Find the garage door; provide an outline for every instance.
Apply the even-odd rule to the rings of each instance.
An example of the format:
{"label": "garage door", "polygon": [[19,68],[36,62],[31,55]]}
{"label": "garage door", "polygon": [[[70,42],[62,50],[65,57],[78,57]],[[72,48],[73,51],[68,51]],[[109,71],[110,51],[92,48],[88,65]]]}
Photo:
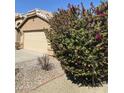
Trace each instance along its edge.
{"label": "garage door", "polygon": [[40,52],[45,53],[47,53],[47,40],[44,32],[41,32],[37,31],[39,32],[33,31],[35,32],[24,32],[24,49],[26,49]]}

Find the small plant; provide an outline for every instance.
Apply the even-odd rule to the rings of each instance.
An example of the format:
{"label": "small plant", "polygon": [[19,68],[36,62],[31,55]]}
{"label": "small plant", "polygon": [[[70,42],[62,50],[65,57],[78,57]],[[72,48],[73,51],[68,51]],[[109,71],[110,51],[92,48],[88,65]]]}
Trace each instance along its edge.
{"label": "small plant", "polygon": [[50,62],[49,56],[45,54],[46,55],[41,56],[43,57],[38,57],[39,64],[40,64],[42,69],[48,71],[52,69],[53,67],[51,63]]}

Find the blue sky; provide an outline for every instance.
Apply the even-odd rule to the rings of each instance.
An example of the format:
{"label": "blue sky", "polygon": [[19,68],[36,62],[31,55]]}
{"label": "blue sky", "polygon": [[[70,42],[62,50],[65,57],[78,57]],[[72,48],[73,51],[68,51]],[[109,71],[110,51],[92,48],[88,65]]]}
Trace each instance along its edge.
{"label": "blue sky", "polygon": [[76,5],[80,4],[82,1],[84,3],[84,7],[85,6],[88,8],[90,4],[91,1],[94,2],[94,5],[98,5],[100,2],[100,0],[14,0],[16,1],[15,6],[16,7],[15,11],[19,13],[24,13],[28,11],[33,9],[38,8],[52,12],[57,11],[58,8],[61,8],[66,9],[69,2],[70,3]]}

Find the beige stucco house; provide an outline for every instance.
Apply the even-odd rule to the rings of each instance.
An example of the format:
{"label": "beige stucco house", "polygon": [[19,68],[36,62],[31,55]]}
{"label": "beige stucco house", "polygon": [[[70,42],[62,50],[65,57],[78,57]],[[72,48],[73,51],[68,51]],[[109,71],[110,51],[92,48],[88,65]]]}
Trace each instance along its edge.
{"label": "beige stucco house", "polygon": [[52,17],[52,13],[42,10],[34,9],[36,10],[29,11],[28,13],[24,14],[16,14],[15,19],[15,29],[16,47],[19,47],[16,49],[26,49],[38,52],[45,53],[51,55],[53,54],[53,50],[51,48],[49,41],[46,36],[46,32],[49,31],[50,31],[50,27],[48,19]]}

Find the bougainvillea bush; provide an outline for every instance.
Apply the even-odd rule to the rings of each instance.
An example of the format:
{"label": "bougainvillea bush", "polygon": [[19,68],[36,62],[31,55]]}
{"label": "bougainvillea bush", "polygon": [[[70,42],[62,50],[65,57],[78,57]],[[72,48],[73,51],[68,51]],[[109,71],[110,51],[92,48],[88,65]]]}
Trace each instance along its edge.
{"label": "bougainvillea bush", "polygon": [[64,10],[65,9],[58,9],[58,11],[54,13],[53,17],[50,21],[51,31],[49,31],[48,35],[51,42],[52,47],[54,50],[56,56],[61,63],[62,67],[66,73],[67,77],[73,81],[75,83],[89,86],[96,86],[108,81],[108,32],[108,26],[107,22],[108,16],[108,3],[106,2],[101,2],[101,4],[97,6],[94,6],[92,2],[90,5],[91,6],[89,9],[85,9],[83,5],[83,4],[76,6],[70,4],[68,5],[68,9]]}

